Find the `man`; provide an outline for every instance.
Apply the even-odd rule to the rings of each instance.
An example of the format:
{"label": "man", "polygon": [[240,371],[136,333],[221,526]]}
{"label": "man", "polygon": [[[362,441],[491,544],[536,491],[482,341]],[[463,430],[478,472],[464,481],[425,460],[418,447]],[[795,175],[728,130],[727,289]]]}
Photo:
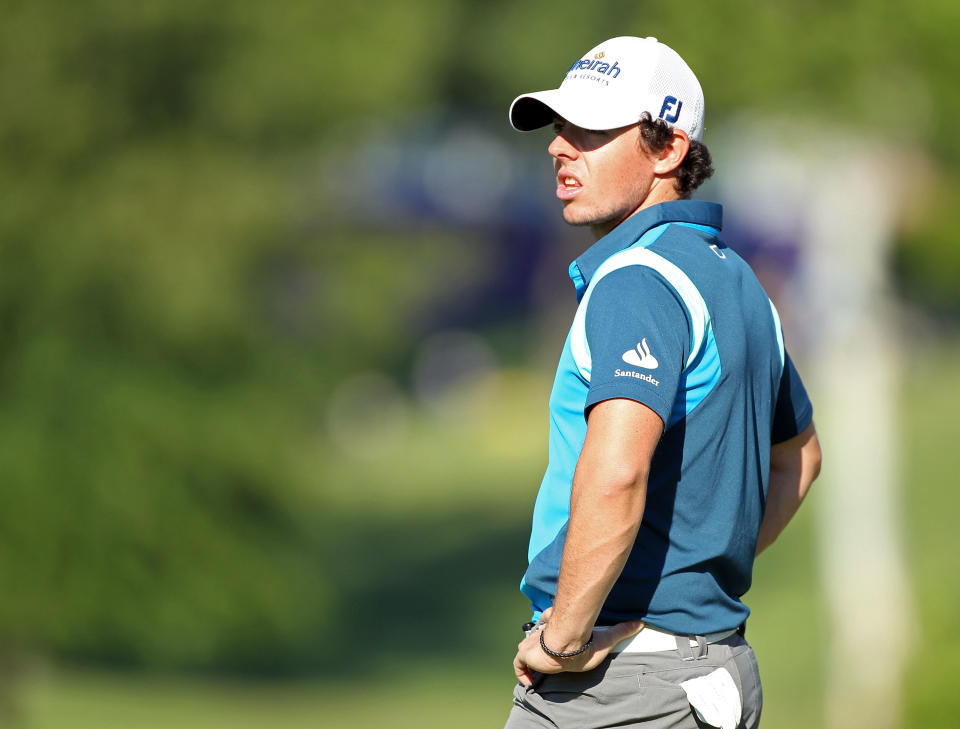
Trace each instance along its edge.
{"label": "man", "polygon": [[754,557],[775,539],[795,512],[819,470],[821,456],[806,391],[785,349],[778,315],[750,268],[719,237],[723,212],[718,204],[688,200],[691,191],[712,173],[709,151],[701,142],[704,108],[700,83],[678,54],[653,38],[618,37],[600,44],[571,66],[559,88],[518,97],[510,108],[511,125],[524,132],[553,123],[555,135],[550,145],[565,222],[589,227],[598,241],[570,265],[579,305],[562,353],[550,401],[551,421],[548,467],[535,505],[527,571],[520,588],[531,600],[535,616],[513,662],[518,681],[507,729],[526,727],[756,727],[762,699],[754,654],[742,636],[748,609],[740,600],[749,587]]}

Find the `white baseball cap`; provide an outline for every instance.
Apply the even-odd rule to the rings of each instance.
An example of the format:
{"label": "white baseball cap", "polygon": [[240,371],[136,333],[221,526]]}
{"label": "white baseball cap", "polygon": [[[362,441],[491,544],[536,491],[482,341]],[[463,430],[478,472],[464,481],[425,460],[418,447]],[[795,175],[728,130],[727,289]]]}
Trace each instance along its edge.
{"label": "white baseball cap", "polygon": [[692,70],[674,50],[652,37],[643,38],[623,36],[605,41],[589,51],[571,66],[559,88],[521,95],[514,100],[509,111],[510,122],[516,130],[527,131],[549,125],[557,115],[585,129],[598,130],[613,129],[639,122],[644,112],[649,112],[652,119],[663,119],[672,127],[684,131],[692,141],[702,138],[704,119],[704,103],[702,89]]}

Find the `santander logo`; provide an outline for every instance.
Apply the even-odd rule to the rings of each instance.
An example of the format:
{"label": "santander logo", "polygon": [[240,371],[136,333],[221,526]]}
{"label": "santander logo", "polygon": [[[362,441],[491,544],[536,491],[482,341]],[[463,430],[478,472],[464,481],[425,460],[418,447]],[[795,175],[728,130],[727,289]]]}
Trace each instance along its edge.
{"label": "santander logo", "polygon": [[637,344],[635,349],[629,350],[622,355],[622,359],[628,364],[646,369],[656,369],[659,365],[658,361],[652,354],[645,338]]}

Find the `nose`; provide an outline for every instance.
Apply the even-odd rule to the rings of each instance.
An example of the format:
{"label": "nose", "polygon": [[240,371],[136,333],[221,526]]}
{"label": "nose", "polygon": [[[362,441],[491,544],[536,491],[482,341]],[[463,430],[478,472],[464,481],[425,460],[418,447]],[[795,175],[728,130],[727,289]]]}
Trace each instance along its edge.
{"label": "nose", "polygon": [[562,132],[555,135],[548,147],[548,153],[557,160],[564,159],[574,159],[577,155],[577,149],[565,138]]}

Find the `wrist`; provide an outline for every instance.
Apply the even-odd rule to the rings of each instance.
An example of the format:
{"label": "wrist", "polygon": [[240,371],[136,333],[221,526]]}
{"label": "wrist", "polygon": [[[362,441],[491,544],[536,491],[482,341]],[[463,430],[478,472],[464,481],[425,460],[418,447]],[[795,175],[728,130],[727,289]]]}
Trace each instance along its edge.
{"label": "wrist", "polygon": [[547,640],[547,629],[545,625],[539,632],[539,640],[540,646],[544,653],[556,659],[566,659],[578,656],[587,651],[592,644],[593,640],[593,635],[592,630],[584,640],[577,639],[563,643],[554,643],[553,631],[551,631],[550,641]]}
{"label": "wrist", "polygon": [[550,648],[558,652],[567,652],[576,650],[589,641],[593,634],[593,625],[581,626],[573,624],[562,615],[553,614],[542,626],[545,631],[549,623],[549,632],[547,644]]}

